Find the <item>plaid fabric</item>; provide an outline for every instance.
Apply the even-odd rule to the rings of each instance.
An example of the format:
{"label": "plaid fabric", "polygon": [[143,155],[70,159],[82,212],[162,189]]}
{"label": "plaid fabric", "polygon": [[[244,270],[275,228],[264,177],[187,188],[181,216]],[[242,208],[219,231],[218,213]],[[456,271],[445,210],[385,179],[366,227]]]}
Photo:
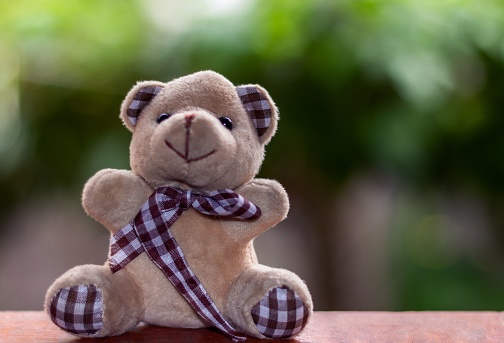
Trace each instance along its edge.
{"label": "plaid fabric", "polygon": [[130,122],[136,126],[137,118],[141,112],[152,100],[161,90],[163,88],[159,86],[147,86],[140,89],[135,95],[127,110],[127,115]]}
{"label": "plaid fabric", "polygon": [[257,304],[252,308],[251,313],[253,319],[259,332],[266,337],[271,338],[285,338],[299,333],[306,324],[308,317],[308,310],[301,299],[293,290],[286,286],[282,286],[270,290],[266,296]]}
{"label": "plaid fabric", "polygon": [[50,308],[50,315],[52,320],[56,325],[65,330],[76,335],[89,336],[94,334],[100,330],[103,326],[102,314],[103,310],[102,294],[100,289],[93,285],[80,285],[61,289],[53,299]]}
{"label": "plaid fabric", "polygon": [[133,221],[111,237],[111,255],[109,259],[110,266],[113,272],[119,270],[141,253],[145,251],[151,259],[200,316],[229,336],[234,340],[245,340],[245,336],[240,336],[224,318],[209,295],[188,265],[181,249],[169,229],[183,212],[191,206],[205,215],[231,217],[244,220],[258,219],[261,213],[260,209],[240,195],[230,190],[219,190],[211,192],[207,195],[202,195],[169,187],[160,187],[149,198]]}
{"label": "plaid fabric", "polygon": [[110,251],[109,264],[112,271],[114,273],[121,269],[144,251],[144,249],[138,238],[132,222],[122,229],[111,236],[110,243]]}
{"label": "plaid fabric", "polygon": [[272,113],[270,103],[263,93],[256,87],[252,86],[237,86],[236,90],[240,98],[245,109],[251,118],[260,138],[266,132],[270,125]]}
{"label": "plaid fabric", "polygon": [[[138,236],[135,226],[147,222],[158,225],[163,224],[169,228],[176,221],[183,211],[191,206],[201,213],[212,216],[232,217],[244,220],[253,220],[259,218],[261,214],[260,209],[240,195],[228,189],[212,191],[207,195],[202,195],[169,187],[161,187],[155,191],[142,207],[139,213],[132,222],[111,236],[109,264],[113,273],[121,269],[145,250]],[[151,210],[158,210],[158,217],[154,218],[151,213]]]}

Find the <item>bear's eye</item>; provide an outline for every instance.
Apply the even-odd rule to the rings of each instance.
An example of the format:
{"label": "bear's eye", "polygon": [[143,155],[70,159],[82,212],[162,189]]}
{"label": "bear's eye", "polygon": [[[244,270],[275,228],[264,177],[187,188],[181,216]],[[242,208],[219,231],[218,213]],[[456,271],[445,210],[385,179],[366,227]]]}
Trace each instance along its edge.
{"label": "bear's eye", "polygon": [[158,124],[167,119],[171,116],[171,115],[167,113],[163,113],[158,116],[157,121]]}
{"label": "bear's eye", "polygon": [[232,120],[228,117],[220,117],[219,120],[222,124],[225,127],[229,130],[231,131],[233,127],[233,125]]}

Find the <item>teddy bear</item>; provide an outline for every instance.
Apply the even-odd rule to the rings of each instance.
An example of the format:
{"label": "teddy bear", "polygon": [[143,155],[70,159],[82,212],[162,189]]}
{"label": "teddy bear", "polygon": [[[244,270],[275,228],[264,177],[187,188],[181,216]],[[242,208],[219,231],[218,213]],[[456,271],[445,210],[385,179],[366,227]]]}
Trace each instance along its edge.
{"label": "teddy bear", "polygon": [[254,238],[286,218],[289,207],[288,194],[276,180],[255,178],[264,159],[265,148],[275,133],[279,117],[277,108],[266,90],[258,85],[235,86],[223,76],[213,71],[201,71],[166,82],[144,81],[137,83],[129,92],[121,105],[120,114],[123,123],[132,133],[130,148],[130,170],[105,169],[99,171],[86,182],[82,195],[82,203],[86,213],[107,228],[111,234],[108,260],[102,265],[83,265],[72,268],[57,279],[47,291],[44,307],[55,325],[78,337],[99,337],[119,335],[133,329],[141,322],[153,325],[178,328],[196,328],[213,327],[235,341],[245,340],[247,335],[260,338],[285,338],[298,334],[306,325],[313,311],[312,299],[306,284],[293,272],[259,264],[253,245]]}

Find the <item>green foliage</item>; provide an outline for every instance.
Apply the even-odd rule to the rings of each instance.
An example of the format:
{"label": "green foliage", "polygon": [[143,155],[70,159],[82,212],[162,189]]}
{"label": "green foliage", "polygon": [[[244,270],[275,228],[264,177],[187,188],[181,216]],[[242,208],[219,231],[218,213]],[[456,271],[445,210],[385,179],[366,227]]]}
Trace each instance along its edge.
{"label": "green foliage", "polygon": [[[94,1],[24,0],[0,4],[0,136],[0,215],[26,198],[57,189],[66,189],[78,194],[85,179],[98,169],[106,167],[127,168],[129,133],[121,126],[117,117],[119,105],[126,92],[137,80],[154,79],[166,80],[201,69],[213,69],[224,74],[235,83],[260,82],[270,91],[281,111],[281,129],[270,146],[263,172],[286,183],[291,191],[302,193],[310,183],[327,190],[328,198],[358,172],[369,170],[387,174],[422,195],[425,189],[467,189],[481,194],[492,211],[497,227],[496,237],[503,239],[504,218],[498,217],[504,191],[504,135],[499,131],[504,125],[501,110],[504,106],[504,4],[499,0],[474,1],[398,0],[311,1],[265,0],[234,2],[231,11],[214,1]],[[430,273],[429,260],[450,261],[449,249],[433,225],[424,232],[403,221],[396,237],[398,247],[414,240],[432,247],[432,256],[418,255],[419,245],[394,252],[403,257],[413,250],[424,264],[418,267],[414,259],[404,265],[405,297],[400,308],[440,307],[461,308],[460,298],[482,292],[491,296],[498,288],[470,280],[491,278],[468,265],[448,263]],[[461,296],[453,295],[453,302],[441,299],[426,299],[414,286],[422,280],[423,274],[430,285],[458,283]],[[486,299],[473,307],[486,307],[490,302]],[[417,238],[400,237],[405,231]]]}

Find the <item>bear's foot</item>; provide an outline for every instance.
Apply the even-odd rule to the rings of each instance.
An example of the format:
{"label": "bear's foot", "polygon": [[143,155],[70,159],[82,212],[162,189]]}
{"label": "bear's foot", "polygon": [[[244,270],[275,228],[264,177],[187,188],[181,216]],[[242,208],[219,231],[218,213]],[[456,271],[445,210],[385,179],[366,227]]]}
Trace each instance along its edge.
{"label": "bear's foot", "polygon": [[244,270],[237,278],[228,294],[225,309],[225,316],[231,319],[232,323],[239,331],[258,338],[284,338],[293,336],[300,333],[309,321],[313,310],[313,304],[308,289],[302,280],[295,274],[286,270],[273,268],[262,265],[256,265]]}
{"label": "bear's foot", "polygon": [[103,326],[103,302],[102,291],[97,287],[93,285],[78,285],[59,290],[52,300],[49,308],[52,321],[62,329],[72,334],[85,337],[95,335]]}
{"label": "bear's foot", "polygon": [[309,314],[309,310],[297,293],[287,286],[281,286],[272,289],[263,297],[259,303],[252,307],[251,312],[252,318],[258,331],[267,338],[286,338],[298,333],[303,329],[307,322]]}

